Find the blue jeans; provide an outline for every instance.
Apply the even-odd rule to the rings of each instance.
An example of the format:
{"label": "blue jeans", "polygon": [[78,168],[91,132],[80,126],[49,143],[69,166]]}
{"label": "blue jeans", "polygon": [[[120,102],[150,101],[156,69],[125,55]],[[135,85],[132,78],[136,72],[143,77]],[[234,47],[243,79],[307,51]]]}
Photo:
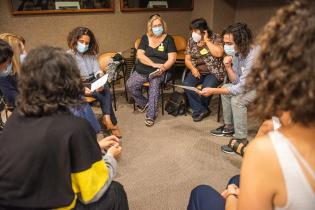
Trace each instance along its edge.
{"label": "blue jeans", "polygon": [[71,113],[76,116],[79,117],[86,119],[94,129],[96,133],[100,132],[101,128],[100,124],[95,115],[89,104],[85,103],[80,106],[70,108]]}
{"label": "blue jeans", "polygon": [[17,86],[16,77],[10,75],[5,77],[0,77],[0,89],[3,95],[8,106],[12,107],[15,106],[15,99],[18,93]]}
{"label": "blue jeans", "polygon": [[100,92],[94,91],[92,94],[93,97],[97,99],[100,103],[101,108],[103,115],[110,115],[110,118],[113,125],[116,125],[117,123],[117,119],[113,110],[112,103],[111,95],[110,92],[110,88],[108,83],[107,82],[104,86],[104,91]]}
{"label": "blue jeans", "polygon": [[[211,187],[207,185],[200,185],[198,186],[192,190],[190,197],[189,203],[187,209],[188,210],[224,210],[225,208],[225,200],[221,195],[221,194]],[[240,176],[236,175],[229,180],[228,185],[230,184],[234,184],[238,186],[239,187]]]}
{"label": "blue jeans", "polygon": [[[207,97],[201,96],[194,92],[195,91],[185,90],[185,92],[188,98],[188,100],[193,112],[193,116],[197,116],[203,113],[208,111],[208,109],[212,96]],[[201,75],[199,79],[193,76],[191,72],[190,71],[184,81],[184,85],[194,87],[200,84],[202,84],[203,88],[207,87],[211,87],[213,88],[217,87],[220,83],[220,81],[212,74],[205,75]]]}

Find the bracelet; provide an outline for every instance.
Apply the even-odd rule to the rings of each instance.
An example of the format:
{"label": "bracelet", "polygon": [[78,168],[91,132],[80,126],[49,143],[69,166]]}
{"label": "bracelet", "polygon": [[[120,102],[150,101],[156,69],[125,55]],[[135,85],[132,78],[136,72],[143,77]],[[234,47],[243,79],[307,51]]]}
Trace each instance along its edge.
{"label": "bracelet", "polygon": [[238,195],[233,193],[231,193],[227,195],[226,199],[230,196],[232,195],[236,198],[238,199]]}

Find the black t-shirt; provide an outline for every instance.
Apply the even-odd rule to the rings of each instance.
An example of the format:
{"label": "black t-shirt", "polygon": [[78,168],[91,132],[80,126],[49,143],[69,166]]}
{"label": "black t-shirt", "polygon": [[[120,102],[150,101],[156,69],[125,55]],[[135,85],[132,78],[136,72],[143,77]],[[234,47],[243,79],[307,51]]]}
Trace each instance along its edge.
{"label": "black t-shirt", "polygon": [[22,207],[26,209],[53,209],[70,205],[75,197],[73,190],[73,174],[80,172],[91,171],[91,166],[97,162],[103,163],[101,152],[96,140],[96,136],[95,132],[88,122],[69,113],[65,112],[61,112],[53,115],[40,117],[25,117],[15,113],[10,117],[0,137],[0,209],[18,209]]}
{"label": "black t-shirt", "polygon": [[[149,58],[154,62],[156,63],[163,64],[168,60],[168,53],[175,52],[177,52],[175,44],[173,39],[171,35],[167,35],[158,47],[154,48],[150,47],[149,44],[149,40],[147,35],[143,35],[140,43],[138,49],[141,49],[145,51],[145,55]],[[155,71],[156,69],[150,66],[143,64],[139,61],[138,62],[136,66],[136,71],[140,74],[149,74]]]}

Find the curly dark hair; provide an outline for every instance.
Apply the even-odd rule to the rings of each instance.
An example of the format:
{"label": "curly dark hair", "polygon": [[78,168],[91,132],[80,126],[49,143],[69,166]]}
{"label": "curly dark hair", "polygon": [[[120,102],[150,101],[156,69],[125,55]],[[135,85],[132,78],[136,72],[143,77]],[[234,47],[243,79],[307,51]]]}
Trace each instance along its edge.
{"label": "curly dark hair", "polygon": [[228,27],[223,30],[221,35],[222,37],[227,34],[232,34],[233,36],[233,38],[237,48],[238,48],[242,57],[245,58],[248,54],[250,50],[250,46],[252,45],[253,39],[252,33],[247,24],[238,22],[228,26]]}
{"label": "curly dark hair", "polygon": [[78,41],[82,35],[86,35],[89,36],[90,39],[89,48],[84,54],[94,55],[98,54],[99,50],[99,46],[93,33],[91,30],[85,27],[77,27],[71,31],[68,35],[67,39],[68,47],[72,50],[76,52],[77,52],[76,46]]}
{"label": "curly dark hair", "polygon": [[251,72],[247,78],[247,89],[256,89],[257,93],[257,98],[255,102],[255,109],[254,114],[262,119],[271,115],[277,115],[283,111],[289,111],[293,122],[300,123],[304,125],[315,123],[315,70],[314,66],[315,44],[315,1],[311,0],[296,0],[288,5],[278,10],[276,14],[265,27],[263,32],[259,38],[259,42],[261,47],[261,52],[256,63],[254,65]]}
{"label": "curly dark hair", "polygon": [[196,18],[198,19],[194,19],[190,24],[189,29],[192,30],[196,29],[200,30],[201,33],[204,33],[204,31],[207,31],[210,38],[213,34],[213,32],[208,26],[207,21],[203,18]]}
{"label": "curly dark hair", "polygon": [[73,57],[62,49],[45,46],[43,46],[30,51],[22,65],[18,81],[18,86],[19,94],[17,97],[17,109],[19,113],[25,116],[40,116],[49,115],[59,111],[68,111],[68,107],[74,105],[78,105],[82,103],[81,95],[83,94],[83,86],[81,82],[79,70]]}

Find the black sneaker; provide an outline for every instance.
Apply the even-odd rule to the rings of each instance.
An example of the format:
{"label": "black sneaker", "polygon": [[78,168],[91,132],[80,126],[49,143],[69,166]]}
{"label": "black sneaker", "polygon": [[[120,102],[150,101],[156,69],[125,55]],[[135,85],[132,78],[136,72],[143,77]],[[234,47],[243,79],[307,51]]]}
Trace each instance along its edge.
{"label": "black sneaker", "polygon": [[204,112],[197,116],[194,116],[192,117],[194,122],[198,122],[202,120],[210,115],[210,113],[211,112],[207,111],[205,112]]}
{"label": "black sneaker", "polygon": [[210,134],[214,136],[218,136],[221,137],[225,136],[226,137],[230,137],[234,134],[234,130],[232,126],[228,126],[224,125],[222,126],[221,126],[215,129],[210,131]]}
{"label": "black sneaker", "polygon": [[232,148],[228,145],[225,145],[221,146],[221,151],[228,154],[235,154],[235,153]]}

